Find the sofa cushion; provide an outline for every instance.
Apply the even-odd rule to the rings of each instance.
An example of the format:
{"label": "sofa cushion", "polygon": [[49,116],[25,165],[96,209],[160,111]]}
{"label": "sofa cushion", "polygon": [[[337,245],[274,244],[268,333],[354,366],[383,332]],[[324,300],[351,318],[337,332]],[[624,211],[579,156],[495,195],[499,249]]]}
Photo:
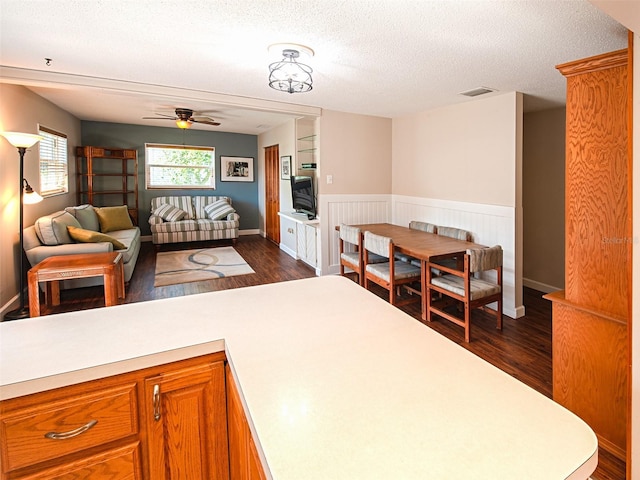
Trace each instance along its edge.
{"label": "sofa cushion", "polygon": [[78,221],[83,229],[95,231],[99,231],[100,229],[98,218],[93,206],[88,204],[83,205],[68,207],[64,210],[74,216]]}
{"label": "sofa cushion", "polygon": [[151,229],[152,233],[165,233],[176,232],[197,231],[198,229],[196,220],[181,220],[176,222],[166,222],[159,224],[152,224]]}
{"label": "sofa cushion", "polygon": [[178,221],[183,219],[187,214],[184,210],[169,204],[162,204],[152,213],[162,218],[162,219],[166,221]]}
{"label": "sofa cushion", "polygon": [[204,207],[204,211],[211,220],[221,220],[226,218],[230,213],[235,213],[235,209],[224,200],[219,200]]}
{"label": "sofa cushion", "polygon": [[227,220],[217,220],[203,219],[201,220],[197,220],[198,230],[204,231],[233,229],[237,227],[236,222]]}
{"label": "sofa cushion", "polygon": [[164,204],[168,204],[173,206],[179,208],[188,214],[182,220],[187,220],[196,219],[192,203],[192,197],[187,195],[185,196],[170,196],[156,197],[151,199],[151,212],[154,212],[160,205]]}
{"label": "sofa cushion", "polygon": [[133,228],[133,224],[129,215],[127,205],[122,206],[94,208],[100,224],[100,232],[107,233],[112,231]]}
{"label": "sofa cushion", "polygon": [[127,249],[125,245],[114,237],[98,232],[94,231],[71,226],[67,226],[68,232],[71,238],[77,242],[84,243],[111,242],[115,250],[122,250]]}
{"label": "sofa cushion", "polygon": [[81,225],[75,217],[69,213],[64,211],[60,211],[41,217],[35,221],[35,226],[36,234],[42,244],[51,246],[74,243],[67,230],[67,226],[71,226],[81,228]]}
{"label": "sofa cushion", "polygon": [[141,240],[140,235],[140,230],[137,226],[133,228],[111,232],[108,234],[125,245],[126,250],[122,251],[124,266],[131,261],[136,259],[138,254]]}

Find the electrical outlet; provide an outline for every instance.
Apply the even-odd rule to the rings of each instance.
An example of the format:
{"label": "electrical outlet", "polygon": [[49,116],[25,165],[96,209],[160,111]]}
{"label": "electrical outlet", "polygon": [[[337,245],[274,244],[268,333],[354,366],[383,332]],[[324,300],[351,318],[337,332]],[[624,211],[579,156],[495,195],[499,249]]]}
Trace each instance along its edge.
{"label": "electrical outlet", "polygon": [[332,175],[328,175],[327,174],[326,179],[327,184],[332,184],[333,182],[333,177]]}

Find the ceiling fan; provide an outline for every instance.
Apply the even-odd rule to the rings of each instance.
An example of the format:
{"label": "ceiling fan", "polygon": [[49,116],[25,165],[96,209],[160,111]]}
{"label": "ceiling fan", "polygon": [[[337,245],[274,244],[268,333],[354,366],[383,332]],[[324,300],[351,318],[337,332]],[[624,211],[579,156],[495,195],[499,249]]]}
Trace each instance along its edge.
{"label": "ceiling fan", "polygon": [[209,116],[202,116],[194,115],[193,109],[181,108],[175,108],[175,116],[160,113],[161,117],[143,117],[143,119],[150,119],[173,120],[175,121],[177,126],[182,129],[189,129],[192,123],[198,123],[216,126],[222,125]]}

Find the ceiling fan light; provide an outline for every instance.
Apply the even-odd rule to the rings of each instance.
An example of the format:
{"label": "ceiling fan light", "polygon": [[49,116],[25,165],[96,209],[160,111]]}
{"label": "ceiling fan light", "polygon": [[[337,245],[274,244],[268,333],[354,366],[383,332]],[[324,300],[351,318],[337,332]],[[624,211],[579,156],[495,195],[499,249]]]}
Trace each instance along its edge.
{"label": "ceiling fan light", "polygon": [[181,129],[189,129],[191,125],[191,122],[187,120],[181,119],[177,119],[176,121],[176,125]]}

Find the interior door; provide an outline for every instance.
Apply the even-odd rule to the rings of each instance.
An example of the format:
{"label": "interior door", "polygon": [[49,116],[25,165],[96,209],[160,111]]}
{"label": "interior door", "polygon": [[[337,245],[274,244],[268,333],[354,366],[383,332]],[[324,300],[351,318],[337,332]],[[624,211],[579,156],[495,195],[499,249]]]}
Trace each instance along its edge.
{"label": "interior door", "polygon": [[280,220],[278,214],[280,207],[279,203],[280,189],[279,154],[279,149],[278,145],[265,147],[265,206],[266,210],[265,215],[265,226],[266,238],[279,245],[280,241]]}

